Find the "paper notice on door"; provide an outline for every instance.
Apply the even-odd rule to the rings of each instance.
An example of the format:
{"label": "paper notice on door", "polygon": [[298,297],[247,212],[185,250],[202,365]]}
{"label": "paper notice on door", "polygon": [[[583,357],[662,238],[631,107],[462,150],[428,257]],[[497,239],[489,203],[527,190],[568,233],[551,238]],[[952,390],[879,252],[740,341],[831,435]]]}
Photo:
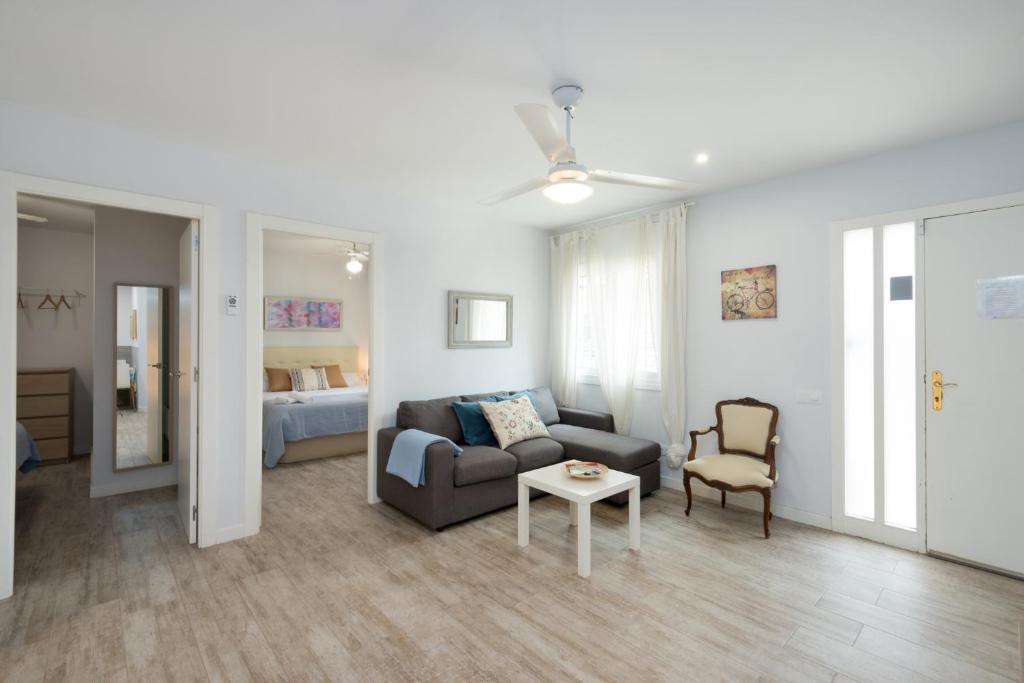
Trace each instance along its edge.
{"label": "paper notice on door", "polygon": [[1020,275],[976,280],[977,300],[977,313],[980,318],[987,319],[1024,318],[1024,275]]}

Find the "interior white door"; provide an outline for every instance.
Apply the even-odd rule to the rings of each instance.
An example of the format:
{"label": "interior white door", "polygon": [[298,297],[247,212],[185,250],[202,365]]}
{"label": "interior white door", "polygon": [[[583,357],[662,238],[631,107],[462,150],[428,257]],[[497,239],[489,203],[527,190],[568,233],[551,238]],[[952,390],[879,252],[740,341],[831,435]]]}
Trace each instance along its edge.
{"label": "interior white door", "polygon": [[[925,311],[928,407],[926,420],[927,544],[929,551],[1024,576],[1024,545],[1021,541],[1024,511],[1018,499],[1024,492],[1024,442],[1020,437],[1020,393],[1024,384],[1024,365],[1020,355],[1024,345],[1024,318],[1014,317],[1011,310],[1024,294],[1022,280],[992,280],[1024,275],[1024,205],[927,220],[925,224]],[[941,371],[943,383],[941,411],[932,403],[932,372]]]}
{"label": "interior white door", "polygon": [[180,240],[180,272],[178,294],[178,352],[176,413],[177,417],[176,453],[178,472],[178,504],[180,517],[191,544],[197,541],[198,518],[197,497],[198,482],[197,471],[198,419],[197,368],[198,346],[198,223],[193,221]]}

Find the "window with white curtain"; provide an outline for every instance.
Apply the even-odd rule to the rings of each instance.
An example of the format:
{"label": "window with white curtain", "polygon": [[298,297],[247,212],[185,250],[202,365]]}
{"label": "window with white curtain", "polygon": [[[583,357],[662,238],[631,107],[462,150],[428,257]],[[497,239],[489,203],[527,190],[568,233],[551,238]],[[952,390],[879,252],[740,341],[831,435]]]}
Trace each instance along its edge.
{"label": "window with white curtain", "polygon": [[[637,304],[642,310],[639,353],[637,360],[636,384],[639,388],[651,390],[660,390],[660,380],[659,355],[655,341],[654,318],[652,311],[651,294],[648,287],[648,278],[644,277]],[[586,266],[581,266],[579,270],[579,293],[577,300],[579,326],[577,355],[577,377],[580,382],[588,384],[600,384],[597,367],[596,344],[587,304],[587,281]]]}

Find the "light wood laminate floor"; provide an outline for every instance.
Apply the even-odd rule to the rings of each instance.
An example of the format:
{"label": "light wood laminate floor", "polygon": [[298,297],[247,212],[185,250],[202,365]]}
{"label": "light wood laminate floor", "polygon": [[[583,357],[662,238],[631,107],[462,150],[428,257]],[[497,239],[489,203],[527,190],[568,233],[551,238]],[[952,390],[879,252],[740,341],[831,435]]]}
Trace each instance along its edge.
{"label": "light wood laminate floor", "polygon": [[185,545],[173,488],[89,500],[87,460],[18,475],[16,596],[0,604],[0,676],[7,680],[147,680],[600,681],[1019,681],[1023,582],[775,519],[771,540],[762,539],[759,515],[699,500],[687,519],[681,494],[666,490],[642,501],[643,547],[639,555],[628,551],[626,508],[594,505],[592,578],[576,577],[575,531],[568,526],[566,503],[550,497],[533,503],[531,545],[518,548],[514,507],[434,534],[386,506],[364,504],[365,456],[280,466],[264,475],[263,532],[255,537],[202,550]]}

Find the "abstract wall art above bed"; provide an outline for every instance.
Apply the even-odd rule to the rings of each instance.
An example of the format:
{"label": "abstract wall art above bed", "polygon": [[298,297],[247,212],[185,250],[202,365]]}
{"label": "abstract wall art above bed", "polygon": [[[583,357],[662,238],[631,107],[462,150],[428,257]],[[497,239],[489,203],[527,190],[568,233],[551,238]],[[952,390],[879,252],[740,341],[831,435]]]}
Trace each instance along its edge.
{"label": "abstract wall art above bed", "polygon": [[280,297],[266,296],[265,301],[264,328],[268,330],[342,330],[342,300],[295,297]]}

